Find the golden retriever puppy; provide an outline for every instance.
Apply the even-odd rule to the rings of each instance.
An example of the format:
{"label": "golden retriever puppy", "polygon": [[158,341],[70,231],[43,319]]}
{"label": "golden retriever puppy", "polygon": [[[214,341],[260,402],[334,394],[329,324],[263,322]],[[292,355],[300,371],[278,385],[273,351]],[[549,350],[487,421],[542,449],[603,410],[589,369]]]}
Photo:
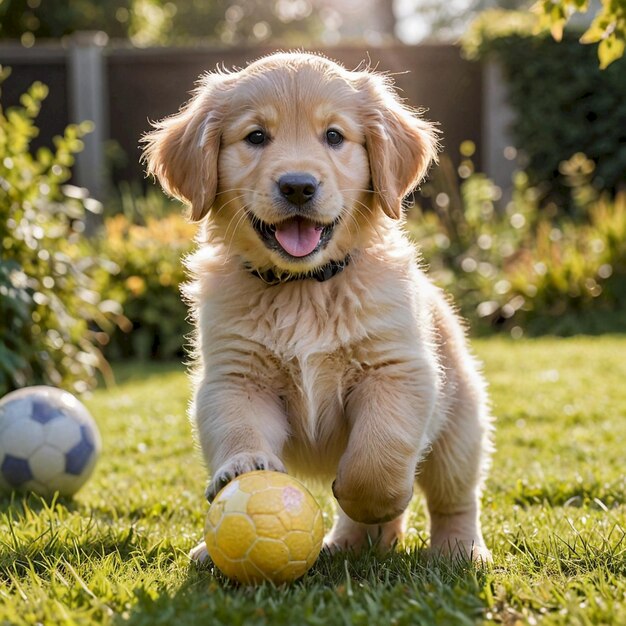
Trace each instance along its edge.
{"label": "golden retriever puppy", "polygon": [[[430,516],[431,545],[434,551],[489,560],[478,519],[481,484],[488,457],[490,423],[483,380],[470,353],[459,321],[442,293],[426,277],[402,227],[402,200],[421,180],[437,152],[435,129],[400,101],[386,78],[371,71],[349,71],[319,55],[284,53],[268,56],[235,73],[217,72],[203,76],[190,102],[174,115],[158,122],[145,139],[147,171],[157,177],[166,191],[189,205],[191,220],[204,220],[202,241],[187,265],[194,279],[187,290],[197,325],[197,362],[192,416],[211,478],[206,494],[209,500],[233,477],[260,467],[330,481],[339,506],[337,519],[325,542],[330,549],[357,549],[371,541],[388,550],[403,533],[405,513],[417,484],[425,496]],[[202,543],[190,553],[197,560],[207,557]]]}

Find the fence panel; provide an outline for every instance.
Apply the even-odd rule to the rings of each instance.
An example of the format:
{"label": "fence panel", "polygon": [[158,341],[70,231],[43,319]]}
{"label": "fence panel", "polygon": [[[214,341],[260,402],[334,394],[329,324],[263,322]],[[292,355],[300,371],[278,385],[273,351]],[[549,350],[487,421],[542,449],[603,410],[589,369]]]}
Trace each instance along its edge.
{"label": "fence panel", "polygon": [[[111,139],[122,149],[125,157],[112,171],[114,180],[143,180],[139,143],[140,138],[150,127],[150,120],[157,120],[176,111],[188,98],[198,76],[219,66],[228,68],[245,66],[248,62],[273,51],[269,48],[224,49],[207,46],[193,47],[139,49],[111,41],[102,51],[105,63],[105,103],[102,124]],[[365,61],[378,70],[393,73],[395,82],[410,105],[427,109],[425,116],[441,125],[443,149],[457,162],[459,144],[468,138],[477,145],[476,164],[481,167],[482,104],[482,69],[480,65],[463,60],[457,47],[450,45],[398,46],[365,49],[361,47],[334,47],[318,51],[352,69]],[[70,90],[67,68],[68,50],[60,45],[39,45],[30,49],[4,44],[0,46],[0,63],[13,66],[13,73],[2,88],[3,106],[15,104],[24,90],[35,80],[41,80],[50,86],[50,96],[44,106],[39,121],[41,133],[34,145],[49,144],[53,135],[62,132],[76,106],[67,100],[81,91]]]}

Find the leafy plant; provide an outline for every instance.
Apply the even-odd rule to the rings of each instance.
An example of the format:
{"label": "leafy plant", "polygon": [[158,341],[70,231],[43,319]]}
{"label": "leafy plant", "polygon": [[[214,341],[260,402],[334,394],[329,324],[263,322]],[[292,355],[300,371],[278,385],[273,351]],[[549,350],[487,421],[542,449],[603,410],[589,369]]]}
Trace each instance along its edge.
{"label": "leafy plant", "polygon": [[626,193],[620,193],[613,199],[605,194],[599,196],[589,184],[593,164],[582,155],[576,155],[563,168],[568,174],[574,203],[580,206],[579,217],[564,217],[542,204],[540,191],[529,185],[528,177],[522,172],[516,173],[511,200],[503,207],[499,206],[500,189],[484,175],[471,172],[470,162],[466,159],[459,168],[466,176],[460,186],[456,187],[456,173],[449,160],[444,160],[439,175],[426,190],[433,198],[434,211],[423,211],[418,207],[413,208],[409,221],[410,231],[419,243],[435,281],[453,294],[476,332],[504,329],[515,334],[597,332],[623,330],[626,326],[626,226]]}
{"label": "leafy plant", "polygon": [[187,309],[181,298],[179,288],[185,277],[181,259],[192,250],[196,228],[177,213],[172,213],[173,203],[152,189],[144,197],[124,189],[121,198],[121,212],[106,219],[102,235],[94,244],[99,254],[115,263],[116,271],[112,274],[105,271],[99,273],[99,289],[106,297],[121,304],[124,314],[119,319],[119,329],[114,332],[106,349],[107,356],[114,359],[122,357],[161,358],[180,357],[183,353],[183,343],[191,328],[186,320]]}
{"label": "leafy plant", "polygon": [[[103,302],[94,287],[93,275],[100,260],[85,254],[84,219],[86,210],[98,210],[99,204],[88,197],[86,191],[66,184],[70,176],[75,153],[82,149],[81,137],[91,129],[89,124],[69,125],[62,136],[54,137],[54,150],[43,146],[33,155],[29,149],[31,140],[39,134],[35,121],[48,91],[45,85],[36,82],[22,97],[20,106],[0,110],[0,215],[0,245],[2,252],[0,263],[0,394],[28,384],[43,383],[67,387],[76,392],[82,392],[94,385],[96,369],[102,362],[96,335],[90,329],[88,321],[96,319],[102,328],[107,328],[107,313],[117,307],[113,302]],[[0,78],[8,76],[6,69]]]}
{"label": "leafy plant", "polygon": [[[601,69],[605,68],[613,62],[623,56],[626,46],[626,3],[622,0],[602,0],[600,9],[597,13],[593,21],[581,37],[580,41],[585,44],[598,43],[597,53]],[[539,0],[533,7],[533,11],[539,15],[539,28],[549,29],[556,41],[562,40],[564,26],[575,12],[587,12],[590,6],[589,0]]]}
{"label": "leafy plant", "polygon": [[472,25],[464,39],[464,52],[473,59],[493,59],[502,65],[508,86],[509,101],[515,112],[515,120],[511,128],[515,146],[527,161],[524,167],[529,176],[531,185],[538,186],[560,207],[567,208],[570,194],[560,165],[577,153],[584,153],[594,164],[594,176],[591,184],[597,189],[615,192],[626,185],[626,85],[623,79],[626,69],[626,57],[617,60],[604,70],[599,70],[594,50],[578,43],[578,33],[566,31],[560,44],[547,35],[535,36],[532,16],[527,13],[488,11],[481,15]]}
{"label": "leafy plant", "polygon": [[31,46],[39,38],[61,37],[79,31],[104,31],[110,37],[131,39],[138,46],[162,45],[208,39],[220,41],[225,44],[261,43],[271,36],[296,45],[319,36],[328,20],[324,10],[307,1],[255,0],[214,0],[210,3],[196,0],[180,0],[176,3],[166,0],[74,0],[70,3],[64,0],[0,0],[0,39],[20,38],[24,45]]}
{"label": "leafy plant", "polygon": [[36,38],[58,38],[82,30],[104,30],[111,37],[122,37],[126,34],[128,21],[132,10],[132,2],[128,0],[100,0],[96,2],[89,0],[75,0],[71,3],[60,0],[47,0],[40,2],[29,0],[1,0],[0,5],[0,39],[21,38],[24,44],[32,45]]}

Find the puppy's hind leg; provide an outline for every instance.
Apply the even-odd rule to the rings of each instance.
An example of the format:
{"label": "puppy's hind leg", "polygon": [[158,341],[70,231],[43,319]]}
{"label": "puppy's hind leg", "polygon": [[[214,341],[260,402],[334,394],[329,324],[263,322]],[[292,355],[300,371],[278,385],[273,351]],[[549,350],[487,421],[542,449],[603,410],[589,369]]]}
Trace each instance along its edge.
{"label": "puppy's hind leg", "polygon": [[380,553],[388,552],[403,536],[405,528],[406,512],[390,522],[375,524],[365,524],[356,522],[349,518],[340,508],[337,513],[337,518],[333,527],[324,540],[324,548],[332,553],[340,551],[353,550],[357,552],[371,545]]}
{"label": "puppy's hind leg", "polygon": [[484,542],[480,521],[480,498],[483,469],[487,461],[486,456],[490,449],[488,420],[481,416],[480,408],[468,406],[461,407],[459,401],[456,411],[432,447],[431,451],[419,468],[418,483],[425,494],[430,517],[431,549],[432,553],[452,556],[461,555],[477,562],[491,562],[491,554]]}

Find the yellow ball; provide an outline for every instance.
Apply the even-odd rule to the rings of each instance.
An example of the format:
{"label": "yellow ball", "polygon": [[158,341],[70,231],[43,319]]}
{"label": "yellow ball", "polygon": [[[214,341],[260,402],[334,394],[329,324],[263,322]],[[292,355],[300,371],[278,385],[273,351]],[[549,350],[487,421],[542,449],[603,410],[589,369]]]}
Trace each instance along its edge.
{"label": "yellow ball", "polygon": [[278,584],[295,580],[308,571],[319,555],[323,539],[323,521],[321,509],[309,491],[299,482],[286,474],[272,471],[255,471],[241,475],[234,479],[219,492],[210,507],[205,528],[205,539],[208,552],[215,565],[228,577],[242,583],[253,584],[267,580]]}

